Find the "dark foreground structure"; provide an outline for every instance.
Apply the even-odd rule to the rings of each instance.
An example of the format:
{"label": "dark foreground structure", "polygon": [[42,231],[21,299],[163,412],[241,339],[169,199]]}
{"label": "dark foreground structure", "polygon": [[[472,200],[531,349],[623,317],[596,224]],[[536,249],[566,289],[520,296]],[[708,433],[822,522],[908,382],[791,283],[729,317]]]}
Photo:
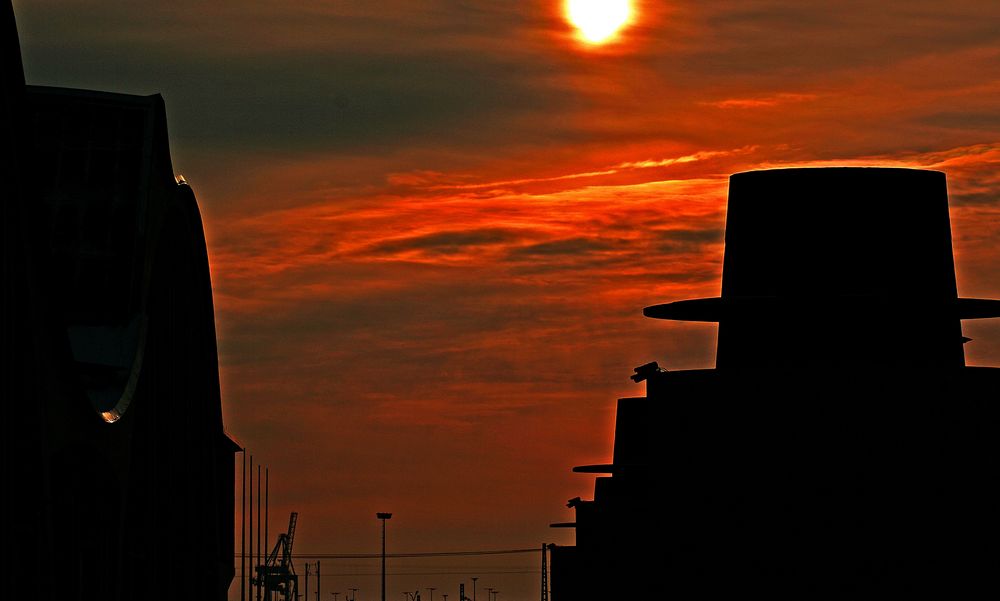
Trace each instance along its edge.
{"label": "dark foreground structure", "polygon": [[223,431],[212,296],[204,234],[195,197],[186,183],[175,179],[170,160],[162,98],[25,86],[13,15],[9,2],[0,12],[2,103],[0,110],[3,182],[3,374],[4,598],[65,600],[224,599],[233,576],[234,444]]}
{"label": "dark foreground structure", "polygon": [[552,547],[552,600],[679,598],[754,599],[996,598],[1000,591],[1000,532],[998,452],[1000,369],[965,366],[961,320],[1000,316],[998,301],[958,298],[944,173],[930,171],[872,168],[759,170],[731,177],[721,298],[673,302],[644,309],[652,318],[719,323],[716,369],[668,371],[652,364],[636,369],[635,381],[647,381],[646,397],[619,399],[612,465],[575,467],[577,472],[598,473],[593,500],[574,499],[577,546]]}

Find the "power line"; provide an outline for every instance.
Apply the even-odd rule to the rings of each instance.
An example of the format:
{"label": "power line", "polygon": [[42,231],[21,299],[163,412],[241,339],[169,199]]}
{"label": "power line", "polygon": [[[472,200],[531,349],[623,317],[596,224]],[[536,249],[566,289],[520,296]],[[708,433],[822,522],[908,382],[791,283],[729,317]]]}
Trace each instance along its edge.
{"label": "power line", "polygon": [[[469,574],[471,570],[453,570],[451,571],[422,571],[386,572],[390,576],[413,576],[436,575],[462,575]],[[538,569],[527,569],[523,570],[475,570],[474,573],[479,574],[538,574]],[[334,576],[353,576],[378,577],[382,572],[346,572],[335,571],[331,572]],[[235,571],[240,572],[238,567]]]}
{"label": "power line", "polygon": [[[442,575],[464,575],[472,573],[481,574],[539,574],[539,569],[533,569],[529,570],[478,570],[472,571],[468,570],[452,571],[423,571],[401,572],[387,572],[387,575],[402,576]],[[333,572],[338,576],[377,576],[381,573],[369,572],[363,573],[349,572]]]}
{"label": "power line", "polygon": [[[536,553],[541,552],[537,547],[528,549],[490,550],[445,552],[426,552],[385,554],[387,558],[445,557],[462,556],[479,556]],[[349,554],[317,553],[307,553],[305,554],[295,554],[294,558],[301,559],[373,559],[382,557],[381,553]]]}

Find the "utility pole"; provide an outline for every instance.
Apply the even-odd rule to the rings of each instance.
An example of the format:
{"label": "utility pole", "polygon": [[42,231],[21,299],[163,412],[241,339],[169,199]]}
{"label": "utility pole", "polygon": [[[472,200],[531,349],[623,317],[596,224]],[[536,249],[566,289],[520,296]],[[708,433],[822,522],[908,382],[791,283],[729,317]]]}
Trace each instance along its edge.
{"label": "utility pole", "polygon": [[255,566],[253,547],[253,456],[250,454],[249,467],[249,538],[248,551],[249,555],[248,570],[245,575],[248,580],[248,601],[253,601],[254,595],[254,578]]}
{"label": "utility pole", "polygon": [[[257,565],[260,566],[260,473],[261,471],[259,462],[257,465]],[[257,582],[257,601],[260,601],[261,583]]]}
{"label": "utility pole", "polygon": [[265,468],[265,493],[264,532],[264,553],[267,554],[269,546],[268,526],[269,510],[269,468]]}
{"label": "utility pole", "polygon": [[382,542],[381,565],[381,601],[385,601],[386,577],[386,526],[385,522],[392,517],[392,514],[388,512],[376,512],[377,519],[380,519],[382,523]]}
{"label": "utility pole", "polygon": [[541,601],[548,601],[549,596],[548,593],[548,579],[547,556],[547,546],[543,542],[541,549]]}
{"label": "utility pole", "polygon": [[245,447],[242,450],[242,469],[241,484],[242,488],[241,505],[241,547],[240,588],[240,601],[246,601],[245,593],[246,555],[246,480],[247,467],[246,464],[247,457]]}

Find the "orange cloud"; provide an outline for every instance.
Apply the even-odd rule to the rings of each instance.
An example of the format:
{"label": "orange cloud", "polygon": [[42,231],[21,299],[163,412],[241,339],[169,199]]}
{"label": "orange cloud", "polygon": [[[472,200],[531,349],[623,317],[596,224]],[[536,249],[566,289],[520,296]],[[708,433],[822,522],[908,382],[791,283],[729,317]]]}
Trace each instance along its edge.
{"label": "orange cloud", "polygon": [[819,97],[814,94],[788,93],[780,93],[775,95],[749,98],[732,98],[718,101],[706,102],[701,103],[706,105],[724,109],[744,109],[767,108],[790,103],[796,103],[814,100]]}

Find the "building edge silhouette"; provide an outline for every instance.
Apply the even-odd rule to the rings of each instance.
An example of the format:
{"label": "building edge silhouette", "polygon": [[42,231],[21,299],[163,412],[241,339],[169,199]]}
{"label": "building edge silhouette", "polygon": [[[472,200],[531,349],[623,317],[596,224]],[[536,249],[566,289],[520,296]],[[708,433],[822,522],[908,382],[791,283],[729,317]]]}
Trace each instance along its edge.
{"label": "building edge silhouette", "polygon": [[552,601],[651,597],[696,599],[991,598],[997,596],[998,520],[997,429],[1000,417],[994,397],[1000,385],[1000,369],[965,366],[961,319],[997,317],[997,301],[958,298],[944,173],[919,170],[872,168],[815,168],[748,172],[731,176],[721,297],[646,307],[647,317],[719,322],[716,368],[669,371],[655,362],[638,367],[631,379],[646,386],[646,396],[618,400],[612,463],[575,467],[576,473],[597,474],[592,500],[570,499],[576,521],[552,526],[576,528],[576,545],[550,545]]}
{"label": "building edge silhouette", "polygon": [[25,85],[12,3],[3,8],[3,264],[4,399],[8,406],[4,422],[3,455],[8,504],[4,530],[9,544],[4,552],[10,597],[46,599],[169,599],[187,592],[203,599],[225,599],[234,574],[234,453],[240,450],[223,428],[212,292],[203,226],[194,192],[172,171],[163,98]]}

